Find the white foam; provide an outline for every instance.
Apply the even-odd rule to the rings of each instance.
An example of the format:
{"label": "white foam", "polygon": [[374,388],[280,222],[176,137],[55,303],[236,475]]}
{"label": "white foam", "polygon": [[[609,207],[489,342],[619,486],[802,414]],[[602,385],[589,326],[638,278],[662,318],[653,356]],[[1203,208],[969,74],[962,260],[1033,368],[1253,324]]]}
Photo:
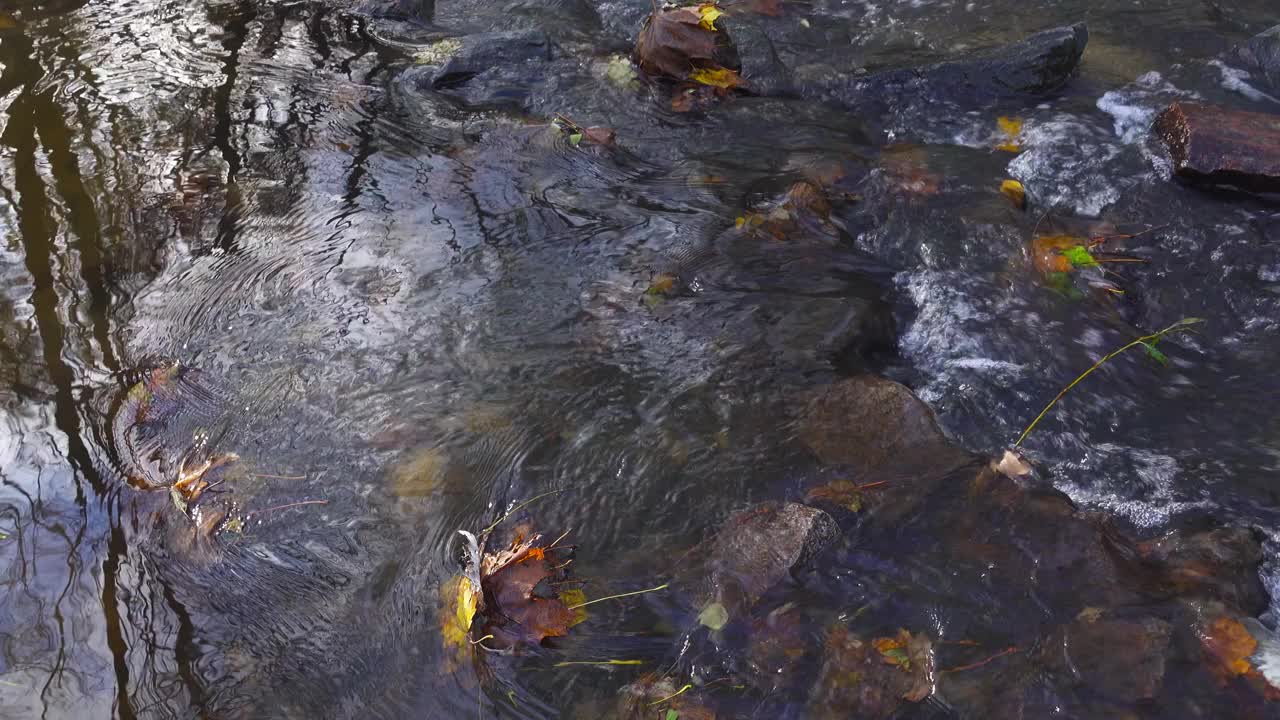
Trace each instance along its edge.
{"label": "white foam", "polygon": [[1069,115],[1058,115],[1055,119],[1033,125],[1023,131],[1023,146],[1028,149],[1009,164],[1009,173],[1022,183],[1039,205],[1050,207],[1070,207],[1080,215],[1098,217],[1107,206],[1119,200],[1122,190],[1120,182],[1134,182],[1125,174],[1107,166],[1120,155],[1120,147],[1097,129]]}
{"label": "white foam", "polygon": [[1222,86],[1226,89],[1240,94],[1255,101],[1269,101],[1275,103],[1280,103],[1278,99],[1260,90],[1247,82],[1246,78],[1252,77],[1247,71],[1229,66],[1219,60],[1213,60],[1209,64],[1217,68],[1222,76]]}
{"label": "white foam", "polygon": [[1165,526],[1174,516],[1192,509],[1213,507],[1208,500],[1187,501],[1178,499],[1175,494],[1175,481],[1179,472],[1177,462],[1174,458],[1148,450],[1122,447],[1111,444],[1099,444],[1091,449],[1085,462],[1069,466],[1072,475],[1102,475],[1104,467],[1118,464],[1127,459],[1132,461],[1142,498],[1119,494],[1108,487],[1086,486],[1070,481],[1061,481],[1054,484],[1080,505],[1100,508],[1124,517],[1137,526],[1143,528],[1157,528]]}

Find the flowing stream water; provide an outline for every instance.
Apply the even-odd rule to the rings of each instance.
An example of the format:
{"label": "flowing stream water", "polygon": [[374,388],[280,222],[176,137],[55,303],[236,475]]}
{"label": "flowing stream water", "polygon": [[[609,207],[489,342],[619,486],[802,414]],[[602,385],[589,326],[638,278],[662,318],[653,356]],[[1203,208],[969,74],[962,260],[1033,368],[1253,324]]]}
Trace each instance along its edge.
{"label": "flowing stream water", "polygon": [[[765,2],[780,60],[813,76],[927,64],[1077,21],[1088,23],[1091,43],[1073,80],[1053,95],[965,108],[907,98],[881,116],[811,99],[734,96],[685,113],[626,60],[649,0],[509,3],[441,0],[412,22],[337,2],[245,0],[12,0],[0,4],[0,715],[7,718],[602,717],[641,667],[555,667],[558,662],[611,657],[670,664],[683,612],[662,596],[597,605],[563,642],[521,658],[494,657],[496,680],[441,649],[438,588],[459,570],[459,530],[479,531],[520,501],[558,490],[527,509],[549,537],[571,529],[588,598],[654,587],[682,570],[683,554],[753,502],[798,498],[833,472],[809,452],[794,413],[816,388],[869,371],[912,387],[959,447],[998,455],[1063,384],[1115,347],[1187,316],[1204,319],[1197,332],[1165,341],[1166,366],[1126,354],[1074,390],[1025,443],[1042,482],[1139,538],[1198,521],[1252,527],[1264,535],[1263,584],[1280,593],[1280,378],[1280,208],[1272,199],[1178,183],[1147,128],[1168,101],[1193,98],[1280,113],[1273,91],[1220,57],[1278,21],[1274,0]],[[935,555],[930,519],[903,518],[904,532],[853,543],[784,599],[849,619],[871,606],[883,623],[1000,647],[1001,624],[1031,629],[1049,621],[1054,568],[1022,588],[994,589],[983,568],[957,568]],[[484,102],[417,82],[443,37],[514,28],[545,31],[556,59],[479,76]],[[826,225],[807,236],[726,245],[723,234],[833,164],[847,181]],[[1135,234],[1119,250],[1146,261],[1061,279],[1037,272],[1027,250],[1035,234]],[[222,452],[239,455],[234,478],[209,491],[235,524],[208,535],[167,491],[180,469]],[[742,716],[814,716],[803,693],[751,696]],[[573,141],[547,124],[554,114],[616,131],[616,147]],[[1041,703],[1061,717],[1114,717],[1076,708],[1048,681]],[[967,716],[956,699],[901,710],[904,717]],[[998,191],[1012,177],[1031,197],[1025,212]],[[670,294],[646,290],[670,270],[683,284]],[[817,621],[795,631],[817,648],[826,630]],[[1004,540],[1035,560],[1042,549],[1015,536]],[[1000,128],[1000,115],[1022,122],[1016,138]],[[1141,716],[1184,718],[1164,704]]]}

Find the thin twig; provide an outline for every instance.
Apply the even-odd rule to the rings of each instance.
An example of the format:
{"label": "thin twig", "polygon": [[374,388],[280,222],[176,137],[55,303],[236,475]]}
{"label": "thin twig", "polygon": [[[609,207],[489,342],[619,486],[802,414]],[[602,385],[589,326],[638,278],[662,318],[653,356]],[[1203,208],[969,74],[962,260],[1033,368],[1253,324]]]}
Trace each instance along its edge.
{"label": "thin twig", "polygon": [[966,665],[954,668],[941,670],[940,673],[953,673],[965,671],[977,668],[985,665],[1001,657],[1019,652],[1019,648],[1011,646],[981,661]]}
{"label": "thin twig", "polygon": [[1169,333],[1184,330],[1203,321],[1199,319],[1183,319],[1157,332],[1136,339],[1100,359],[1059,392],[1021,434],[1013,447],[1018,448],[1030,433],[1050,410],[1075,386],[1108,361],[1130,349],[1139,345],[1146,345],[1162,338]]}
{"label": "thin twig", "polygon": [[653,592],[659,591],[668,588],[669,582],[662,585],[649,589],[630,592],[603,597],[566,607],[568,610],[572,610],[587,606],[595,603]]}
{"label": "thin twig", "polygon": [[859,485],[853,488],[853,491],[860,491],[886,485],[890,482],[886,480],[884,481],[880,481]]}
{"label": "thin twig", "polygon": [[298,475],[294,476],[288,475],[279,475],[259,473],[249,473],[251,477],[266,479],[291,480],[306,480],[306,475]]}
{"label": "thin twig", "polygon": [[329,504],[329,500],[306,500],[265,508],[265,509],[253,511],[247,514],[246,517],[251,517],[264,514],[275,511],[287,509],[301,506],[318,504],[321,505]]}
{"label": "thin twig", "polygon": [[566,491],[563,489],[558,489],[541,494],[519,504],[511,510],[482,531],[481,535],[483,536],[488,534],[497,526],[517,512],[532,503],[545,497]]}

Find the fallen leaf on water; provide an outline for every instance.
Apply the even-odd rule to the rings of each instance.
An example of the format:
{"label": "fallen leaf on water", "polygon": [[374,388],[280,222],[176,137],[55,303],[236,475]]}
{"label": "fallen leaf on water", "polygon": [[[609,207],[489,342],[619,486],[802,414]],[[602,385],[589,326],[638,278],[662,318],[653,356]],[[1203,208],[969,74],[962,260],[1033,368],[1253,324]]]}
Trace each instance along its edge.
{"label": "fallen leaf on water", "polygon": [[689,79],[702,84],[723,89],[731,89],[741,86],[742,81],[737,72],[723,67],[699,67],[689,73]]}
{"label": "fallen leaf on water", "polygon": [[716,31],[715,22],[718,18],[724,15],[723,11],[713,3],[703,3],[696,8],[700,18],[700,25],[707,30],[714,32]]}
{"label": "fallen leaf on water", "polygon": [[463,647],[468,643],[471,626],[480,604],[481,597],[467,576],[461,574],[454,577],[441,588],[442,607],[440,614],[440,623],[442,631],[443,642],[446,647]]}
{"label": "fallen leaf on water", "polygon": [[1010,199],[1018,209],[1025,209],[1026,205],[1026,195],[1024,186],[1018,180],[1007,179],[1002,182],[1000,188],[1000,192]]}
{"label": "fallen leaf on water", "polygon": [[1062,250],[1061,253],[1071,264],[1073,268],[1090,267],[1098,265],[1097,261],[1084,245],[1075,245]]}
{"label": "fallen leaf on water", "polygon": [[1070,248],[1084,245],[1087,241],[1081,238],[1065,235],[1041,236],[1034,238],[1031,245],[1032,263],[1042,273],[1060,272],[1065,273],[1071,272],[1075,267],[1064,252]]}

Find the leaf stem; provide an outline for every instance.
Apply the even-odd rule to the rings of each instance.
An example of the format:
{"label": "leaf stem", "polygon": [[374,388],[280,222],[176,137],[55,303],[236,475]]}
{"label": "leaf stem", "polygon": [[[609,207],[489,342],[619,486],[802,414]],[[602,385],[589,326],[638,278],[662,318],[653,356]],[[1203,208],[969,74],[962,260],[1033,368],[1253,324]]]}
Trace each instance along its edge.
{"label": "leaf stem", "polygon": [[653,592],[659,591],[667,588],[670,583],[665,583],[661,585],[653,588],[603,597],[580,603],[567,607],[568,610],[573,610],[590,605],[595,603]]}
{"label": "leaf stem", "polygon": [[1030,433],[1053,407],[1073,388],[1100,367],[1108,361],[1134,347],[1157,341],[1170,333],[1184,330],[1190,326],[1204,321],[1194,318],[1185,318],[1157,332],[1136,339],[1103,357],[1082,373],[1056,395],[1024,430],[1014,444],[1014,448],[1019,448]]}
{"label": "leaf stem", "polygon": [[693,687],[691,684],[686,684],[676,692],[670,695],[648,704],[651,706],[658,705],[671,700],[689,690]]}
{"label": "leaf stem", "polygon": [[488,535],[497,526],[517,512],[532,503],[545,497],[566,491],[563,489],[557,489],[541,494],[534,497],[517,505],[508,512],[482,531],[481,536]]}

